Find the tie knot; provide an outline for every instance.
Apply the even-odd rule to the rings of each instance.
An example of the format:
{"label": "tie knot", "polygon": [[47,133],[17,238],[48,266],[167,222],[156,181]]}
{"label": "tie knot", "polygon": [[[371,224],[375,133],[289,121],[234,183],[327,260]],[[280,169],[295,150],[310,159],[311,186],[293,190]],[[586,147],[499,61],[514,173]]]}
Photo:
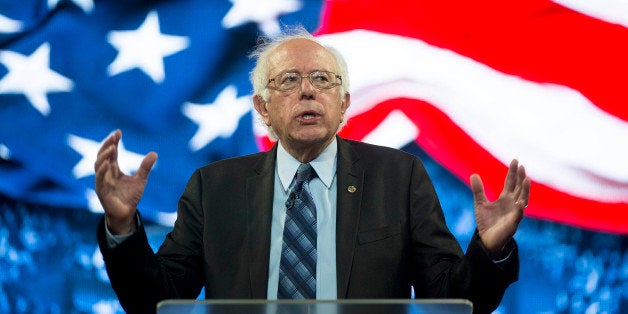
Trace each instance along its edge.
{"label": "tie knot", "polygon": [[302,164],[298,167],[296,175],[296,182],[308,182],[315,177],[316,177],[316,173],[312,167],[309,163],[305,164]]}

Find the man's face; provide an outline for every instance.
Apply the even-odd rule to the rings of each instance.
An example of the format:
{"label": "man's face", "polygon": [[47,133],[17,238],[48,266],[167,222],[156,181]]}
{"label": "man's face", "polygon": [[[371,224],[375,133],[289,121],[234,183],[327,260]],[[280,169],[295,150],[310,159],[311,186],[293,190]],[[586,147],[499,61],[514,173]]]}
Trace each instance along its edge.
{"label": "man's face", "polygon": [[[313,87],[307,77],[303,77],[300,86],[293,91],[283,92],[269,87],[270,97],[267,103],[259,97],[255,99],[256,109],[260,114],[267,125],[271,126],[286,149],[300,149],[311,146],[324,145],[331,142],[337,131],[349,104],[349,95],[340,95],[338,86],[327,89],[318,90]],[[269,79],[285,72],[295,72],[301,75],[307,75],[314,71],[327,71],[337,73],[335,59],[326,49],[314,42],[304,39],[294,39],[283,44],[275,49],[268,58],[269,64]]]}

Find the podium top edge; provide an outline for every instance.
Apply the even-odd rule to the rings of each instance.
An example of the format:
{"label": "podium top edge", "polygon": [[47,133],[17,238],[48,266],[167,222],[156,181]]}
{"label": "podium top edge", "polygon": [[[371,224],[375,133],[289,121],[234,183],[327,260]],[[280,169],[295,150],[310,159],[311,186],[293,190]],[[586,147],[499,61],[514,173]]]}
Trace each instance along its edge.
{"label": "podium top edge", "polygon": [[157,305],[157,309],[161,306],[170,305],[199,304],[217,305],[222,304],[222,305],[239,304],[243,305],[266,304],[301,304],[305,305],[312,304],[344,304],[348,305],[355,304],[365,304],[367,305],[378,304],[460,304],[467,305],[471,307],[473,306],[472,302],[466,299],[348,299],[326,300],[315,300],[311,299],[305,300],[278,300],[256,299],[207,299],[203,300],[181,299],[168,299],[160,301]]}

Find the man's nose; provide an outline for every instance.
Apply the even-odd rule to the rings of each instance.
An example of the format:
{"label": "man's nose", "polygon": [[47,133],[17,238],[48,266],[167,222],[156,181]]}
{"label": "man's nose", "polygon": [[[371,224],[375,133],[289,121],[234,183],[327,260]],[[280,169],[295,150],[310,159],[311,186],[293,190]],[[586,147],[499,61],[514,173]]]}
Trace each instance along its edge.
{"label": "man's nose", "polygon": [[316,90],[312,84],[309,79],[309,77],[302,77],[301,85],[300,86],[301,98],[304,99],[311,99],[314,97]]}

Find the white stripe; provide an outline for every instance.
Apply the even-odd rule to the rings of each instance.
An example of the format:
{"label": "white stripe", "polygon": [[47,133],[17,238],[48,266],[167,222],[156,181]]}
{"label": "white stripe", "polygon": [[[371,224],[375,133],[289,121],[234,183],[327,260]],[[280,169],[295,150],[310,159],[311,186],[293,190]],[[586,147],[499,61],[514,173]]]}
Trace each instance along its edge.
{"label": "white stripe", "polygon": [[172,213],[164,212],[157,212],[157,216],[156,219],[157,221],[160,225],[173,227],[176,221],[177,217],[177,212],[170,212]]}
{"label": "white stripe", "polygon": [[613,24],[618,24],[628,28],[628,1],[622,0],[597,0],[593,1],[587,0],[552,0],[556,3],[578,12]]}
{"label": "white stripe", "polygon": [[7,34],[12,33],[16,33],[22,31],[24,27],[23,23],[21,21],[12,19],[0,14],[0,34],[4,33]]}
{"label": "white stripe", "polygon": [[414,141],[418,136],[419,131],[417,126],[400,110],[392,110],[389,114],[381,123],[366,136],[362,140],[363,142],[396,148],[400,148],[410,142]]}
{"label": "white stripe", "polygon": [[428,101],[446,114],[475,140],[506,166],[512,158],[519,158],[532,179],[573,195],[605,202],[628,202],[628,168],[625,164],[628,159],[628,123],[600,110],[578,92],[563,86],[529,82],[518,77],[504,74],[473,60],[450,51],[432,46],[418,40],[366,31],[356,31],[320,36],[323,42],[337,48],[347,59],[352,82],[352,102],[348,112],[349,117],[368,110],[383,100],[404,97]]}

